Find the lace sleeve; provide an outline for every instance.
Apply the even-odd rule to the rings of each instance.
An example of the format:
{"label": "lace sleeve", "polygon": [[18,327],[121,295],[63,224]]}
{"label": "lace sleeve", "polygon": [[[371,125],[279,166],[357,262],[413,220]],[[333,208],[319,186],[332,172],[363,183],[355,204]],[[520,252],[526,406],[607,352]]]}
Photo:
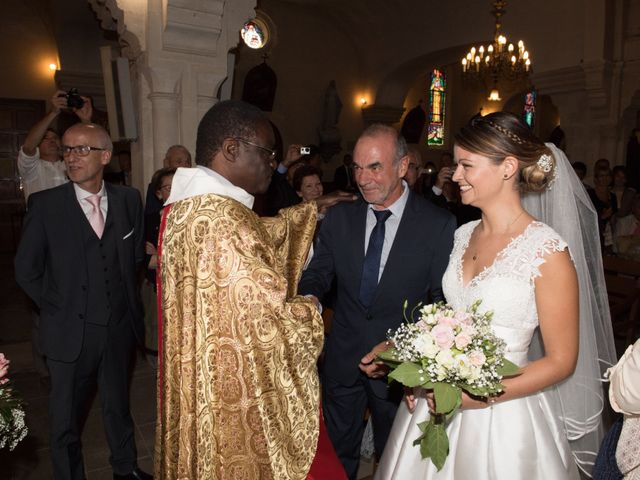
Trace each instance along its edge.
{"label": "lace sleeve", "polygon": [[551,228],[544,224],[540,223],[540,228],[536,230],[537,241],[535,242],[536,248],[532,249],[531,274],[532,281],[541,276],[540,267],[545,263],[548,256],[554,253],[568,250],[568,244]]}

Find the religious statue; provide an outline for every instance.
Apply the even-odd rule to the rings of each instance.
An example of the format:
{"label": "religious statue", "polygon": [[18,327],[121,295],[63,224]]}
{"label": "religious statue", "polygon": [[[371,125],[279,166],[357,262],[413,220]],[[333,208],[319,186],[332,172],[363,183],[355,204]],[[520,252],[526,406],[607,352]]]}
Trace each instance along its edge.
{"label": "religious statue", "polygon": [[338,126],[339,117],[342,109],[342,104],[337,91],[335,80],[331,80],[325,92],[322,124],[319,130],[320,146],[320,152],[323,157],[328,160],[331,156],[340,151],[340,147],[341,135]]}

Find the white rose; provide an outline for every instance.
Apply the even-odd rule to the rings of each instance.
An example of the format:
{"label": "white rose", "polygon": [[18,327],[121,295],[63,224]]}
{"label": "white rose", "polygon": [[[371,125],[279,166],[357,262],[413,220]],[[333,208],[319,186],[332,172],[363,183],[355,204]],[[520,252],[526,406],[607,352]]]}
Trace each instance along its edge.
{"label": "white rose", "polygon": [[473,365],[470,368],[470,374],[468,379],[470,382],[474,382],[480,378],[481,374],[481,368]]}
{"label": "white rose", "polygon": [[434,304],[429,304],[422,307],[421,311],[422,313],[427,315],[429,314],[433,314],[436,310],[436,305]]}
{"label": "white rose", "polygon": [[461,354],[455,357],[456,368],[460,377],[464,379],[469,379],[472,373],[471,369],[471,365],[468,358],[466,354]]}
{"label": "white rose", "polygon": [[425,315],[423,315],[422,320],[422,321],[429,325],[434,325],[437,323],[435,315],[431,313]]}
{"label": "white rose", "polygon": [[443,366],[439,364],[436,368],[436,373],[437,381],[442,381],[447,378],[448,374],[448,373],[447,369]]}
{"label": "white rose", "polygon": [[454,368],[455,362],[453,355],[451,351],[447,349],[448,350],[442,350],[436,355],[435,359],[438,365],[445,367],[446,369],[450,369]]}
{"label": "white rose", "polygon": [[434,341],[432,336],[427,334],[425,337],[425,343],[424,348],[422,351],[426,357],[431,359],[436,357],[440,350],[438,346]]}
{"label": "white rose", "polygon": [[424,332],[414,339],[412,346],[423,356],[429,358],[434,358],[439,351],[438,347],[435,343],[431,335],[428,332]]}

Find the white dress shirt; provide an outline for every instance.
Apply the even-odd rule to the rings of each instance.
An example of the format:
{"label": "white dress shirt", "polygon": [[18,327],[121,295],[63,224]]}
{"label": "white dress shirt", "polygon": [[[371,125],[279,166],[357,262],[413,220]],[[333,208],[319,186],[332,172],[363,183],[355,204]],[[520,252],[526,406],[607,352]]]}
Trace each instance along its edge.
{"label": "white dress shirt", "polygon": [[[387,259],[395,238],[409,195],[409,191],[408,184],[403,179],[402,183],[403,191],[400,197],[391,205],[388,208],[391,214],[385,223],[385,235],[381,255],[378,280],[381,278]],[[367,214],[365,234],[364,250],[366,254],[371,233],[377,222],[376,215],[375,217],[373,206],[370,204],[367,209]]]}

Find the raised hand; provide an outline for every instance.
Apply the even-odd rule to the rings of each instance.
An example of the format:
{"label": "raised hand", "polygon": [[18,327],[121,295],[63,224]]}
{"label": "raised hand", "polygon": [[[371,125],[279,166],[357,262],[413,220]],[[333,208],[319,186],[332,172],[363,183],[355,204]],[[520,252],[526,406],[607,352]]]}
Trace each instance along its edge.
{"label": "raised hand", "polygon": [[59,114],[61,110],[67,107],[67,103],[66,92],[61,90],[57,90],[53,95],[50,100],[52,108],[52,113]]}
{"label": "raised hand", "polygon": [[93,115],[93,109],[91,101],[89,97],[82,96],[80,97],[85,101],[82,107],[78,109],[76,108],[72,109],[75,114],[79,117],[82,123],[91,123],[92,113]]}
{"label": "raised hand", "polygon": [[445,183],[451,180],[453,173],[453,169],[449,167],[442,167],[438,173],[436,180],[435,186],[442,190]]}
{"label": "raised hand", "polygon": [[300,154],[300,149],[302,145],[296,144],[291,144],[288,148],[285,154],[285,157],[283,161],[283,165],[288,168],[290,166],[302,157],[301,152]]}

